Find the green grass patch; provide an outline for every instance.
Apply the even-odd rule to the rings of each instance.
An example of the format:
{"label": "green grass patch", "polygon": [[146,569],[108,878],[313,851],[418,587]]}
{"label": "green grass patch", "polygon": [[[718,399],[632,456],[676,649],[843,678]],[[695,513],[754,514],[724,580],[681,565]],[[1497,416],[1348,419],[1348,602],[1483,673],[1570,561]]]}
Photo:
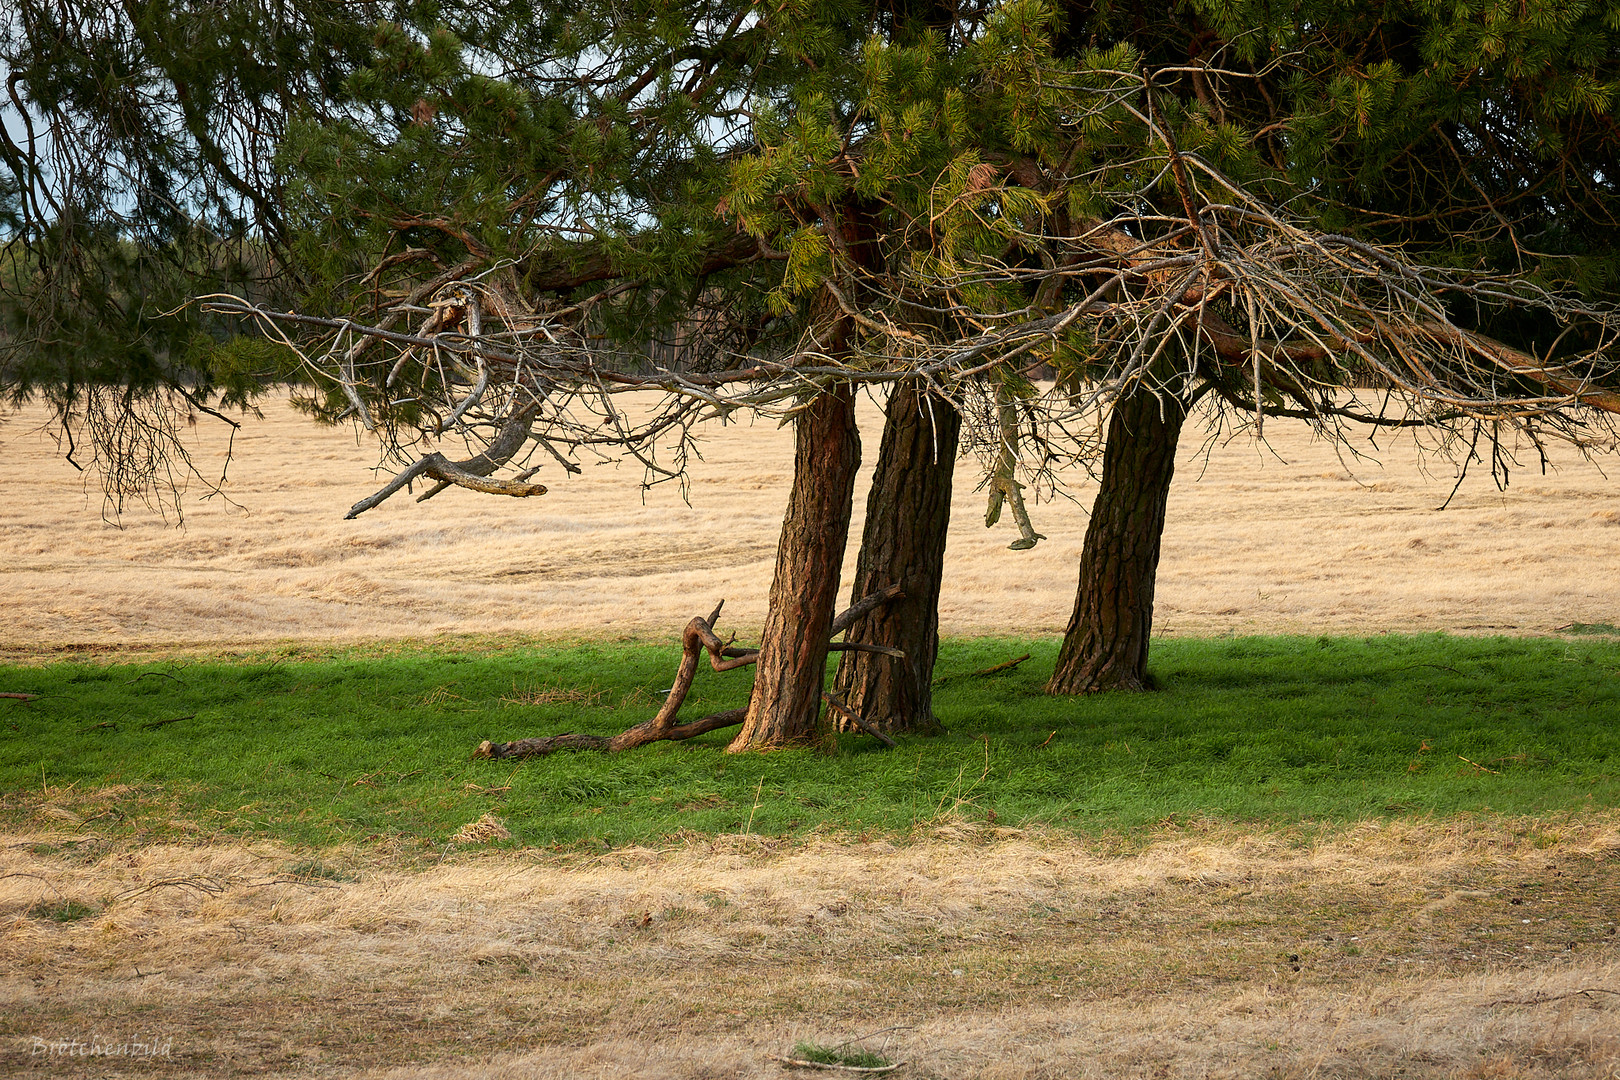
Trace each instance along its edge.
{"label": "green grass patch", "polygon": [[[0,668],[0,686],[41,697],[0,703],[0,821],[101,834],[269,837],[308,847],[393,841],[441,851],[458,829],[490,812],[513,834],[496,846],[605,847],[738,831],[785,837],[819,830],[892,836],[960,818],[1096,834],[1193,819],[1289,824],[1457,814],[1542,815],[1616,806],[1620,795],[1620,641],[1383,635],[1367,638],[1276,637],[1156,641],[1152,670],[1162,687],[1157,693],[1056,699],[1043,694],[1057,642],[1002,639],[947,640],[940,656],[936,711],[949,733],[885,749],[866,737],[841,737],[831,750],[732,756],[722,752],[731,732],[614,755],[564,754],[518,762],[472,759],[478,742],[575,731],[614,733],[650,716],[677,665],[678,646],[630,643],[392,652],[376,656]],[[685,716],[744,703],[751,673],[701,671]],[[973,673],[1028,652],[1033,659],[992,676]]]}
{"label": "green grass patch", "polygon": [[1610,623],[1586,623],[1574,622],[1558,628],[1558,633],[1581,636],[1620,636],[1620,627]]}
{"label": "green grass patch", "polygon": [[807,1041],[801,1041],[794,1046],[792,1057],[798,1060],[826,1065],[868,1069],[889,1067],[891,1063],[887,1058],[869,1051],[848,1048],[848,1043],[841,1046],[830,1047]]}
{"label": "green grass patch", "polygon": [[64,901],[54,902],[40,902],[28,910],[29,917],[49,920],[60,923],[73,922],[96,914],[99,909],[74,899],[69,899]]}

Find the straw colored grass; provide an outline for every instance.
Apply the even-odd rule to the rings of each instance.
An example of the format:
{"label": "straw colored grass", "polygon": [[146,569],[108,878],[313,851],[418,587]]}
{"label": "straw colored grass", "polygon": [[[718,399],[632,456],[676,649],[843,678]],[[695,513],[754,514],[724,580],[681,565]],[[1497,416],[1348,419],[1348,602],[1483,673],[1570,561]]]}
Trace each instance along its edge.
{"label": "straw colored grass", "polygon": [[[137,506],[114,527],[101,521],[101,503],[40,430],[44,412],[25,408],[0,428],[8,496],[0,505],[0,604],[12,655],[63,646],[225,645],[286,639],[356,641],[462,633],[620,637],[669,634],[724,596],[729,627],[761,624],[791,462],[791,432],[767,424],[714,426],[693,469],[689,506],[672,483],[642,493],[640,466],[590,466],[574,478],[547,464],[538,476],[552,491],[541,499],[506,500],[453,489],[420,506],[404,495],[351,522],[342,519],[350,504],[374,490],[374,453],[349,430],[316,427],[276,399],[238,434],[226,500],[190,501],[183,532]],[[1348,459],[1297,424],[1269,425],[1270,448],[1240,438],[1204,448],[1189,434],[1172,494],[1157,597],[1156,629],[1171,634],[1415,631],[1545,632],[1566,624],[1620,624],[1620,573],[1613,572],[1620,522],[1613,477],[1557,448],[1548,475],[1526,468],[1501,492],[1479,468],[1442,513],[1455,472],[1441,459],[1422,459],[1412,436],[1389,436],[1372,458]],[[975,461],[960,464],[940,617],[945,634],[1053,634],[1066,625],[1093,486],[1071,475],[1073,498],[1034,507],[1037,528],[1051,538],[1030,552],[1010,553],[1008,528],[984,529]],[[225,444],[204,424],[196,457],[205,473],[219,469]],[[868,461],[875,457],[882,417],[865,401],[860,414]]]}
{"label": "straw colored grass", "polygon": [[[805,1040],[828,1044],[895,1027],[865,1044],[922,1077],[1318,1076],[1609,1077],[1620,1067],[1619,818],[1610,812],[1555,824],[1518,821],[1370,824],[1329,835],[1168,826],[1131,854],[1055,836],[950,822],[908,844],[769,841],[746,836],[563,860],[534,854],[456,855],[416,870],[375,849],[325,852],[317,864],[271,845],[115,848],[79,832],[13,837],[0,861],[0,1063],[22,1067],[33,1039],[116,1039],[151,1033],[174,1041],[170,1059],[127,1063],[130,1075],[358,1073],[369,1077],[766,1077],[783,1075],[771,1059]],[[31,907],[68,896],[98,911],[69,923],[29,915]]]}

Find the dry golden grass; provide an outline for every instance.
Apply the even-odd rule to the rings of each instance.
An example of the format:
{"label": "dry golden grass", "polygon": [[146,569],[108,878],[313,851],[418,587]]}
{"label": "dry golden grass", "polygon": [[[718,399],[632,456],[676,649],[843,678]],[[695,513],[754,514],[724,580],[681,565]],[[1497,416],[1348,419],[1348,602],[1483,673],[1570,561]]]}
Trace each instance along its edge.
{"label": "dry golden grass", "polygon": [[[358,1074],[370,1077],[772,1077],[797,1039],[833,1042],[894,1026],[870,1042],[920,1077],[1604,1077],[1620,1068],[1619,817],[1608,813],[1553,826],[1526,822],[1368,825],[1329,837],[1245,833],[1228,826],[1170,829],[1133,854],[1057,837],[955,824],[910,843],[771,842],[752,836],[562,860],[531,854],[457,855],[414,869],[375,851],[327,852],[316,866],[271,845],[117,848],[76,833],[15,836],[0,855],[0,1070],[27,1068],[32,1038],[106,1040],[153,1034],[173,1041],[170,1059],[96,1063],[94,1075]],[[71,897],[98,913],[62,924],[27,912]]]}
{"label": "dry golden grass", "polygon": [[[553,489],[541,499],[507,500],[452,490],[421,506],[402,496],[350,523],[341,518],[350,504],[373,489],[374,454],[346,429],[318,428],[275,400],[237,436],[229,498],[189,502],[184,531],[137,507],[116,528],[100,520],[101,504],[39,429],[44,413],[25,409],[1,429],[9,496],[0,506],[0,609],[11,654],[65,645],[100,647],[408,638],[448,633],[584,636],[669,635],[724,596],[729,627],[761,624],[791,460],[791,433],[767,424],[715,427],[694,467],[689,507],[672,484],[640,492],[640,466],[592,467],[572,478],[549,466],[537,477]],[[1478,465],[1447,512],[1435,511],[1451,489],[1451,467],[1431,458],[1427,473],[1410,436],[1391,436],[1378,458],[1345,464],[1334,446],[1311,442],[1304,425],[1275,422],[1270,450],[1242,438],[1203,449],[1191,428],[1171,502],[1158,591],[1157,628],[1169,634],[1415,630],[1542,632],[1570,622],[1620,624],[1620,493],[1612,476],[1566,452],[1546,476],[1527,468],[1500,492]],[[1012,532],[984,529],[975,462],[960,466],[941,617],[946,633],[1053,633],[1067,623],[1092,487],[1075,475],[1069,500],[1034,508],[1038,528],[1051,539],[1025,554],[1007,551]],[[224,452],[219,433],[202,427],[197,460],[204,471],[218,470]],[[874,458],[881,418],[869,402],[861,409],[868,458]]]}

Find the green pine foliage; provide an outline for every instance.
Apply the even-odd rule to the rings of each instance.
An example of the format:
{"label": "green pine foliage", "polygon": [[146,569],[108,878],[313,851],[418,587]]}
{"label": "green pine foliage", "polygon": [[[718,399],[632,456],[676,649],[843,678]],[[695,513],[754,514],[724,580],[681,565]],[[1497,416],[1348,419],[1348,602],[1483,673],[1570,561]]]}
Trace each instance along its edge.
{"label": "green pine foliage", "polygon": [[[1086,0],[1018,0],[964,7],[793,2],[767,10],[723,0],[640,0],[635,5],[431,2],[329,6],[229,3],[196,10],[167,2],[118,11],[73,0],[28,0],[0,34],[0,50],[36,114],[88,133],[79,160],[107,163],[56,194],[17,144],[5,145],[0,194],[7,269],[0,276],[0,386],[17,395],[114,380],[142,393],[167,384],[206,388],[229,373],[238,398],[251,388],[237,352],[196,349],[199,332],[223,343],[246,328],[204,319],[182,301],[210,287],[276,296],[322,315],[374,311],[457,266],[507,267],[535,301],[570,270],[608,266],[584,291],[633,280],[598,311],[602,332],[631,342],[688,317],[691,299],[702,293],[759,333],[789,338],[822,284],[844,274],[822,215],[853,207],[876,240],[862,256],[908,287],[961,282],[960,303],[990,315],[1060,302],[1019,286],[1017,270],[1040,261],[1029,234],[1116,212],[1125,191],[1173,200],[1164,146],[1120,89],[1155,71],[1156,101],[1181,147],[1321,227],[1407,246],[1418,258],[1461,268],[1508,269],[1597,298],[1612,296],[1620,267],[1614,206],[1620,205],[1620,18],[1614,5],[1555,0],[1406,0],[1377,6],[1318,0],[1283,8],[1253,0],[1189,0],[1154,11]],[[704,272],[705,254],[742,228],[785,257]],[[1489,328],[1528,345],[1547,329],[1530,324]],[[1044,179],[1032,187],[1007,171],[1019,159],[1037,164]],[[938,322],[913,328],[928,337],[961,332]],[[269,382],[283,365],[254,369]]]}

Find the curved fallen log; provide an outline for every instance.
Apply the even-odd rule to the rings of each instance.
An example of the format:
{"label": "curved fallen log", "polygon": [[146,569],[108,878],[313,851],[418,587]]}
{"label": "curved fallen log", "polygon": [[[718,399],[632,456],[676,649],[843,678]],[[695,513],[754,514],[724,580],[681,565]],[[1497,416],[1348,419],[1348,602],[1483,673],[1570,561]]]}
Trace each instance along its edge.
{"label": "curved fallen log", "polygon": [[[721,601],[708,618],[694,617],[682,632],[682,656],[674,684],[656,716],[614,736],[572,733],[502,742],[483,741],[475,752],[475,757],[496,758],[543,756],[559,750],[620,752],[658,741],[679,741],[744,722],[746,708],[725,710],[679,725],[675,720],[688,695],[702,657],[707,653],[711,667],[719,673],[750,665],[758,660],[759,651],[721,640],[713,629],[725,602]],[[892,585],[857,602],[834,618],[829,630],[829,637],[843,632],[863,614],[904,595],[899,585]],[[830,651],[869,651],[904,659],[902,650],[862,643],[833,642]],[[851,710],[841,702],[828,700],[839,711],[850,716]],[[877,734],[862,718],[853,717],[858,727]]]}

